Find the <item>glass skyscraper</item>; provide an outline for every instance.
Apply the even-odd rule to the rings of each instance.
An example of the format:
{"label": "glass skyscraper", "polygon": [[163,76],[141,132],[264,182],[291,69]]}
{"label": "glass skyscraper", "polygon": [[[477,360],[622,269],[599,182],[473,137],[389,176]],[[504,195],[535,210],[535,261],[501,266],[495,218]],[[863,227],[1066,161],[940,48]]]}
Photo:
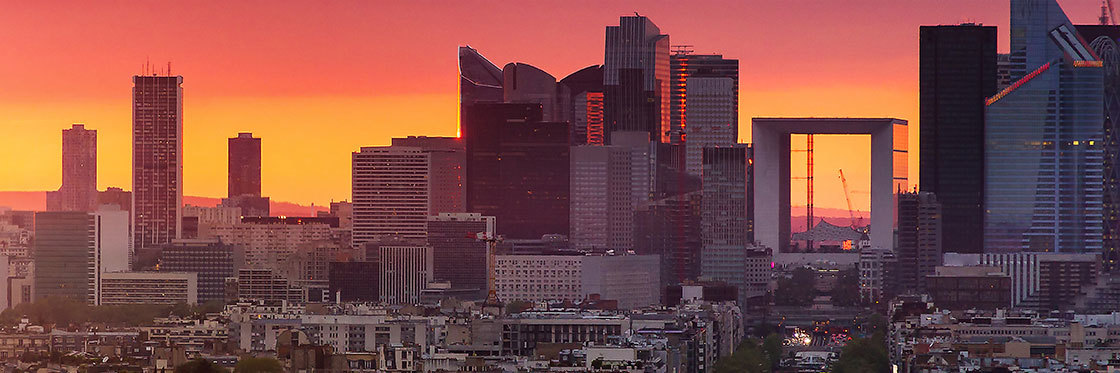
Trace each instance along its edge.
{"label": "glass skyscraper", "polygon": [[1080,36],[1054,0],[1011,0],[1011,48],[1010,65],[1011,85],[986,100],[985,207],[985,250],[989,252],[1037,251],[1042,252],[1102,252],[1104,245],[1104,147],[1103,74],[1102,63]]}

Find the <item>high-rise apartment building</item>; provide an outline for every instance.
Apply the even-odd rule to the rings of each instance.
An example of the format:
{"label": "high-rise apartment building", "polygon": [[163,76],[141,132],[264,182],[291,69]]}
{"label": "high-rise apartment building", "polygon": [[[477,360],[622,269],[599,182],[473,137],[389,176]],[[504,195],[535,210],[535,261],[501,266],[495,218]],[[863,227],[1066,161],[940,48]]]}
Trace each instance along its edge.
{"label": "high-rise apartment building", "polygon": [[439,137],[411,136],[404,138],[392,138],[392,147],[417,147],[430,155],[430,202],[429,215],[437,215],[443,213],[459,213],[465,211],[465,168],[466,154],[462,139],[454,137]]}
{"label": "high-rise apartment building", "polygon": [[911,291],[922,293],[927,290],[926,276],[934,274],[936,267],[942,265],[942,233],[944,222],[942,205],[936,195],[928,192],[918,193],[898,193],[897,198],[897,235],[895,252],[898,268],[897,284],[900,292]]}
{"label": "high-rise apartment building", "polygon": [[83,124],[74,124],[71,128],[62,130],[62,184],[57,192],[47,192],[47,211],[94,211],[98,204],[97,177],[97,130],[86,130]]}
{"label": "high-rise apartment building", "polygon": [[996,93],[997,66],[996,41],[996,27],[970,24],[944,26],[921,26],[920,31],[920,165],[920,191],[934,193],[942,206],[943,221],[942,242],[945,251],[963,253],[983,253],[985,124],[984,119],[984,100]]}
{"label": "high-rise apartment building", "polygon": [[419,148],[391,146],[387,147],[363,147],[352,155],[352,192],[353,214],[352,244],[356,247],[380,237],[397,236],[403,238],[423,240],[426,236],[426,225],[430,207],[430,186],[431,154]]}
{"label": "high-rise apartment building", "polygon": [[710,147],[730,147],[737,143],[738,132],[737,93],[737,79],[730,77],[712,77],[697,76],[685,78],[687,84],[686,95],[687,106],[682,106],[684,120],[680,123],[688,127],[682,127],[686,158],[686,172],[695,177],[700,177],[702,169],[702,154],[704,149]]}
{"label": "high-rise apartment building", "polygon": [[571,147],[571,178],[570,183],[571,211],[571,229],[570,242],[574,249],[605,249],[628,250],[633,249],[633,234],[635,205],[631,191],[631,149],[616,145],[606,146],[583,145]]}
{"label": "high-rise apartment building", "polygon": [[476,238],[479,233],[494,236],[495,218],[475,213],[442,213],[438,215],[428,217],[428,244],[433,250],[433,280],[438,281],[450,281],[452,289],[475,290],[478,297],[485,297],[487,290],[488,250],[486,242]]}
{"label": "high-rise apartment building", "polygon": [[[690,141],[693,136],[693,129],[687,126],[687,112],[695,107],[691,95],[687,92],[690,86],[688,82],[689,78],[728,78],[732,80],[731,112],[735,113],[730,126],[737,129],[738,123],[738,87],[739,61],[734,59],[727,59],[720,55],[693,54],[691,50],[685,47],[676,47],[670,58],[671,99],[670,104],[670,118],[672,143],[682,142],[682,135],[686,136]],[[698,149],[708,146],[716,145],[700,145]],[[719,110],[728,110],[721,105]],[[731,143],[735,142],[738,138],[732,138]],[[717,144],[722,147],[729,144]]]}
{"label": "high-rise apartment building", "polygon": [[[461,131],[467,155],[466,180],[466,202],[467,211],[495,217],[497,222],[497,233],[508,238],[538,238],[546,234],[569,234],[569,180],[570,152],[568,123],[543,122],[541,105],[522,103],[481,103],[464,106]],[[355,198],[355,233],[358,228],[358,200]]]}
{"label": "high-rise apartment building", "polygon": [[1105,184],[1105,136],[1103,63],[1090,51],[1055,0],[1011,0],[1011,39],[1010,74],[1015,83],[986,100],[985,135],[985,205],[984,234],[985,250],[991,252],[1015,252],[1020,251],[1082,253],[1104,253]]}
{"label": "high-rise apartment building", "polygon": [[618,26],[607,26],[605,34],[605,55],[603,69],[605,126],[608,139],[613,131],[647,131],[654,142],[669,142],[670,120],[670,71],[669,36],[662,33],[654,23],[644,16],[622,16]]}
{"label": "high-rise apartment building", "polygon": [[96,235],[93,222],[93,216],[86,212],[37,212],[35,216],[35,239],[31,254],[35,265],[34,282],[34,292],[36,299],[55,297],[66,297],[86,302],[90,291],[87,275],[91,261],[91,254],[94,250]]}
{"label": "high-rise apartment building", "polygon": [[132,195],[133,243],[138,249],[161,245],[180,237],[181,226],[180,213],[182,204],[183,170],[183,93],[181,76],[165,76],[146,75],[133,77],[133,112]]}

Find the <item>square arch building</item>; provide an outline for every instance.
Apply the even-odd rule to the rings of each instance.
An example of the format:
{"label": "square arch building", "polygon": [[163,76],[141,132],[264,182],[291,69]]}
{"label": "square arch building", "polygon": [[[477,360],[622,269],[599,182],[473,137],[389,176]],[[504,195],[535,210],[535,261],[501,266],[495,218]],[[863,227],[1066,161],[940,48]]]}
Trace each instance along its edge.
{"label": "square arch building", "polygon": [[790,134],[862,135],[871,135],[871,227],[870,236],[872,246],[887,249],[893,249],[893,229],[895,222],[895,192],[908,189],[908,121],[894,118],[753,118],[752,125],[755,176],[754,183],[755,238],[763,245],[775,249],[776,253],[788,252],[791,235],[790,170]]}

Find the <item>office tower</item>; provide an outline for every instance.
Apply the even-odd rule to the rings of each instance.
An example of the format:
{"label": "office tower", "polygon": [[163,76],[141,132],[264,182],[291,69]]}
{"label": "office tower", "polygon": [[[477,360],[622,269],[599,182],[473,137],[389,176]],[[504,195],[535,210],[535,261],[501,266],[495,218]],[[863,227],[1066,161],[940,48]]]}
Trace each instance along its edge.
{"label": "office tower", "polygon": [[429,215],[437,215],[441,213],[456,213],[465,212],[465,168],[466,154],[462,139],[453,137],[440,137],[410,136],[406,138],[392,138],[392,147],[416,147],[428,153],[430,157],[431,167],[429,180],[431,193]]}
{"label": "office tower", "polygon": [[96,236],[92,216],[86,212],[37,212],[35,216],[35,240],[32,252],[32,257],[35,265],[34,282],[34,291],[36,299],[56,297],[66,297],[82,301],[86,301],[90,291],[87,275],[91,261],[91,253],[94,249]]}
{"label": "office tower", "polygon": [[701,222],[702,194],[698,191],[688,193],[675,195],[639,205],[635,214],[634,245],[636,253],[647,255],[659,255],[662,262],[661,278],[667,286],[698,279],[701,271]]}
{"label": "office tower", "polygon": [[228,139],[228,197],[232,197],[244,195],[261,196],[261,139],[253,137],[252,133],[242,132],[237,137]]}
{"label": "office tower", "polygon": [[403,241],[399,242],[370,242],[366,247],[368,260],[373,257],[378,264],[378,295],[381,302],[389,304],[413,304],[419,302],[421,292],[432,279],[433,269],[433,257],[432,248],[425,245]]}
{"label": "office tower", "polygon": [[682,127],[684,144],[686,151],[686,173],[699,178],[702,170],[702,150],[709,147],[728,147],[736,144],[738,135],[737,104],[737,81],[731,77],[718,77],[690,76],[685,79],[687,85],[686,94],[687,110],[683,109],[684,115],[681,124],[688,127]]}
{"label": "office tower", "polygon": [[1082,253],[1100,253],[1104,252],[1105,145],[1102,62],[1091,53],[1054,0],[1012,0],[1010,73],[1015,82],[986,101],[985,134],[985,250],[989,252],[1015,252],[1020,251]]}
{"label": "office tower", "polygon": [[734,147],[705,148],[703,153],[701,225],[701,276],[707,279],[723,281],[740,287],[740,301],[745,301],[749,296],[745,284],[747,249],[753,246],[748,213],[748,162],[751,149],[744,145]]}
{"label": "office tower", "polygon": [[565,120],[558,106],[558,91],[556,78],[550,74],[536,67],[522,63],[509,63],[503,69],[503,102],[512,103],[532,103],[539,104],[542,108],[542,118],[546,121],[556,122]]}
{"label": "office tower", "polygon": [[859,271],[860,293],[862,302],[871,303],[890,301],[898,292],[898,286],[895,286],[898,273],[897,257],[894,255],[894,251],[886,248],[870,247],[859,250],[859,260],[857,267]]}
{"label": "office tower", "polygon": [[[1105,180],[1120,180],[1120,25],[1077,25],[1077,29],[1084,39],[1103,62],[1104,71],[1105,159]],[[1120,259],[1120,200],[1120,182],[1106,182],[1104,206],[1105,249],[1102,257],[1104,270],[1111,271],[1115,269]]]}
{"label": "office tower", "polygon": [[661,33],[658,27],[645,16],[621,16],[619,26],[606,26],[605,55],[603,70],[605,127],[608,140],[614,131],[647,131],[654,142],[669,142],[670,120],[670,83],[669,36]]}
{"label": "office tower", "polygon": [[117,206],[122,210],[131,212],[132,193],[129,191],[125,191],[117,187],[108,187],[106,190],[98,192],[98,206],[105,205],[113,205]]}
{"label": "office tower", "polygon": [[419,148],[390,146],[386,147],[363,147],[352,155],[352,188],[353,218],[352,243],[357,247],[366,242],[385,236],[399,236],[403,238],[424,240],[426,236],[426,223],[429,209],[430,155]]}
{"label": "office tower", "polygon": [[603,74],[601,65],[593,65],[575,72],[560,80],[558,84],[560,106],[563,116],[558,120],[570,122],[571,145],[603,145],[605,142],[603,102]]}
{"label": "office tower", "polygon": [[374,261],[349,261],[345,262],[332,262],[329,265],[328,279],[331,296],[342,302],[378,302],[378,292],[379,286],[377,281],[379,277],[378,262]]}
{"label": "office tower", "polygon": [[923,294],[927,288],[925,277],[934,273],[935,267],[942,265],[943,229],[944,222],[943,215],[944,209],[937,196],[928,192],[918,193],[898,193],[897,198],[898,202],[897,213],[898,217],[895,253],[899,268],[898,285],[901,292],[912,291]]}
{"label": "office tower", "polygon": [[238,137],[228,139],[228,193],[227,198],[222,199],[222,206],[240,208],[244,216],[270,216],[270,198],[261,196],[261,139],[253,137],[251,133],[244,132],[238,134]]}
{"label": "office tower", "polygon": [[91,213],[94,236],[94,244],[89,254],[87,277],[89,291],[88,298],[90,304],[98,304],[101,291],[102,274],[109,272],[120,272],[130,270],[133,256],[132,247],[130,243],[131,235],[129,228],[129,213],[110,206]]}
{"label": "office tower", "polygon": [[1012,82],[1011,73],[1011,65],[1010,54],[1000,53],[997,56],[996,91],[1001,91],[1010,86]]}
{"label": "office tower", "polygon": [[943,222],[942,243],[945,251],[963,253],[983,253],[984,183],[984,99],[996,93],[996,27],[970,24],[955,26],[921,26],[920,31],[920,169],[921,191],[934,193],[942,206]]}
{"label": "office tower", "polygon": [[732,147],[706,148],[703,153],[702,204],[702,238],[705,248],[712,246],[736,246],[741,247],[753,241],[750,221],[753,217],[748,215],[748,187],[751,175],[748,163],[751,156],[751,148],[745,144]]}
{"label": "office tower", "polygon": [[47,205],[47,211],[94,211],[97,206],[97,130],[86,130],[83,124],[74,124],[71,128],[62,130],[62,184],[57,192],[48,192]]}
{"label": "office tower", "polygon": [[459,55],[460,89],[460,105],[464,106],[479,102],[501,102],[503,98],[503,74],[501,70],[470,46],[460,46],[458,51]]}
{"label": "office tower", "polygon": [[488,267],[486,242],[479,240],[476,235],[481,233],[494,236],[495,218],[475,213],[443,213],[428,217],[428,244],[433,250],[433,277],[435,281],[450,281],[452,289],[474,290],[475,296],[481,299],[485,297],[487,292],[487,273]]}
{"label": "office tower", "polygon": [[[464,106],[461,131],[467,155],[466,180],[467,211],[495,217],[497,222],[497,233],[508,238],[538,238],[546,234],[569,234],[569,131],[567,123],[543,122],[541,105],[532,104],[502,103],[480,103]],[[355,215],[359,211],[355,200]],[[355,230],[359,227],[356,219]]]}
{"label": "office tower", "polygon": [[629,250],[633,248],[633,229],[635,204],[631,194],[631,151],[623,146],[603,146],[583,145],[571,147],[571,173],[570,188],[571,246],[577,250],[604,249]]}
{"label": "office tower", "polygon": [[1017,308],[1036,310],[1040,312],[1048,312],[1052,310],[1068,310],[1076,307],[1085,295],[1095,290],[1096,296],[1104,295],[1104,289],[1089,289],[1098,284],[1101,262],[1099,254],[1077,254],[1016,252],[1011,253],[959,254],[947,252],[944,256],[945,266],[981,266],[996,267],[1012,279],[1012,305]]}
{"label": "office tower", "polygon": [[[688,47],[676,47],[670,58],[670,90],[671,94],[670,111],[670,118],[672,138],[672,143],[678,143],[682,141],[682,134],[690,140],[694,136],[691,128],[687,128],[687,114],[694,106],[692,95],[687,92],[690,86],[688,82],[688,78],[728,78],[732,80],[732,94],[730,110],[734,113],[731,125],[737,132],[738,122],[738,87],[739,61],[735,59],[726,59],[721,55],[711,55],[693,54]],[[706,146],[725,146],[729,144],[699,145],[700,150]],[[737,142],[737,137],[732,139],[731,143]]]}
{"label": "office tower", "polygon": [[134,242],[135,247],[142,248],[161,245],[179,237],[181,225],[180,210],[182,205],[183,169],[183,117],[182,76],[133,76],[133,145],[132,164],[133,194],[132,211]]}
{"label": "office tower", "polygon": [[159,270],[170,272],[197,272],[198,302],[225,301],[225,286],[226,278],[237,276],[237,270],[243,266],[243,254],[239,247],[224,243],[220,240],[207,240],[203,239],[193,240],[182,239],[173,241],[163,246],[160,262]]}

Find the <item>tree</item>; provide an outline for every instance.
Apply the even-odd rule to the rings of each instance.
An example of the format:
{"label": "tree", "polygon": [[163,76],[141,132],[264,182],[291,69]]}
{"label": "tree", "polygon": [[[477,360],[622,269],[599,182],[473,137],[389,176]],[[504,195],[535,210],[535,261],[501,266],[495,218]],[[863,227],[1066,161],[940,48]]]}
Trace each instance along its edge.
{"label": "tree", "polygon": [[794,269],[790,278],[783,278],[778,280],[778,286],[775,296],[775,304],[782,306],[807,306],[811,304],[816,294],[815,283],[816,285],[816,274],[814,270],[802,267]]}
{"label": "tree", "polygon": [[268,358],[242,357],[235,366],[234,373],[283,373],[284,371],[282,364],[277,359]]}
{"label": "tree", "polygon": [[859,278],[858,272],[854,267],[840,272],[837,277],[837,281],[831,293],[833,305],[847,307],[858,306],[862,302],[860,293]]}
{"label": "tree", "polygon": [[196,359],[175,367],[174,373],[228,373],[228,370],[206,359]]}
{"label": "tree", "polygon": [[768,359],[772,370],[779,368],[782,358],[783,346],[782,348],[783,343],[782,339],[777,333],[772,333],[763,339],[763,342],[761,348],[762,351]]}
{"label": "tree", "polygon": [[877,332],[870,338],[858,338],[851,341],[844,347],[838,360],[834,366],[832,371],[835,373],[869,373],[890,372],[890,362],[883,335],[881,332]]}
{"label": "tree", "polygon": [[759,347],[754,340],[749,339],[742,342],[731,356],[725,357],[716,362],[714,371],[717,373],[771,373],[770,362],[766,355]]}

